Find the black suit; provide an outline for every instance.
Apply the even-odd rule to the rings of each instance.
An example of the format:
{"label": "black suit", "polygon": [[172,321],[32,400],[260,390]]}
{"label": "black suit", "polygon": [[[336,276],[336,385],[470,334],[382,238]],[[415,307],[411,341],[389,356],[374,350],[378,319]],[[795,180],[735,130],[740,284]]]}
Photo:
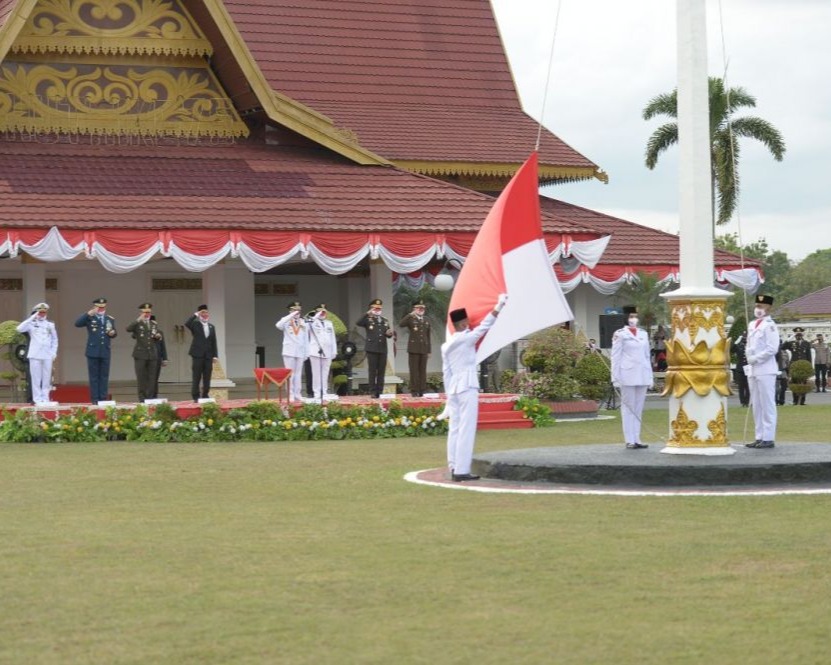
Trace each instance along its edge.
{"label": "black suit", "polygon": [[[195,401],[202,397],[206,399],[209,395],[213,363],[213,359],[218,357],[218,351],[215,325],[208,323],[209,333],[206,338],[203,323],[196,315],[192,315],[184,324],[191,331],[193,338],[189,353],[192,358],[192,396]],[[202,386],[200,392],[200,382]]]}

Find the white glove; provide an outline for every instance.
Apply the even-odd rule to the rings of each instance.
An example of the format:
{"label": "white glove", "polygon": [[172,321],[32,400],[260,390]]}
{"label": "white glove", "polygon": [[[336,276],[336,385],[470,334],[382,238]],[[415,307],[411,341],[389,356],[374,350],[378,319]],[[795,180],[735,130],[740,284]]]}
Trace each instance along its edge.
{"label": "white glove", "polygon": [[314,316],[314,318],[319,320],[323,318],[324,314],[323,315],[323,311],[318,311]]}
{"label": "white glove", "polygon": [[508,293],[503,293],[498,296],[497,304],[494,308],[496,312],[500,312],[502,310],[508,299]]}
{"label": "white glove", "polygon": [[751,365],[756,363],[756,357],[752,355],[747,355],[746,357],[749,365],[750,364]]}
{"label": "white glove", "polygon": [[613,380],[612,383],[613,387],[616,388],[620,388],[621,386],[620,382],[617,380]]}

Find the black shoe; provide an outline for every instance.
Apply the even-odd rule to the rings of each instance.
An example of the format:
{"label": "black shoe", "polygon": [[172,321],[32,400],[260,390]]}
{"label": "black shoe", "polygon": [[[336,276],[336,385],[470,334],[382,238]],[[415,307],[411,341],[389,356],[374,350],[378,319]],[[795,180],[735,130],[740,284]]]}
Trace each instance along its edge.
{"label": "black shoe", "polygon": [[648,448],[648,444],[636,443],[630,443],[626,444],[626,449],[643,449]]}
{"label": "black shoe", "polygon": [[451,477],[454,482],[458,482],[479,480],[480,476],[468,473],[466,474],[458,474],[452,473]]}
{"label": "black shoe", "polygon": [[776,444],[772,441],[762,441],[755,447],[758,448],[774,448]]}
{"label": "black shoe", "polygon": [[754,441],[755,442],[745,444],[745,447],[752,448],[758,448],[762,441],[758,439]]}

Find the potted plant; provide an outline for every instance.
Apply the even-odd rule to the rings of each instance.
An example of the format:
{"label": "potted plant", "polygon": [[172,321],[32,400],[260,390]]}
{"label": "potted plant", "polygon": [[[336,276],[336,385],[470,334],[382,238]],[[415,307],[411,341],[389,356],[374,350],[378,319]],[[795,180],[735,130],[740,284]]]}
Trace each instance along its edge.
{"label": "potted plant", "polygon": [[811,363],[807,360],[797,360],[791,364],[789,373],[790,377],[789,387],[794,396],[795,403],[802,400],[797,400],[798,396],[804,399],[804,395],[811,391],[811,387],[808,383],[809,379],[814,376],[814,369]]}

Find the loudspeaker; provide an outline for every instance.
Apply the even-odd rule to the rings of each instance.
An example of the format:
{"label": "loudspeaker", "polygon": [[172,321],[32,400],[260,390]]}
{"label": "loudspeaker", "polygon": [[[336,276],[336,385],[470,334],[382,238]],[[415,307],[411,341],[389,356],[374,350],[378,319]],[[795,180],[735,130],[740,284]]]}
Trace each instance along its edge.
{"label": "loudspeaker", "polygon": [[626,325],[626,316],[622,314],[605,314],[599,316],[599,343],[601,348],[608,349],[612,347],[612,337],[615,331]]}

